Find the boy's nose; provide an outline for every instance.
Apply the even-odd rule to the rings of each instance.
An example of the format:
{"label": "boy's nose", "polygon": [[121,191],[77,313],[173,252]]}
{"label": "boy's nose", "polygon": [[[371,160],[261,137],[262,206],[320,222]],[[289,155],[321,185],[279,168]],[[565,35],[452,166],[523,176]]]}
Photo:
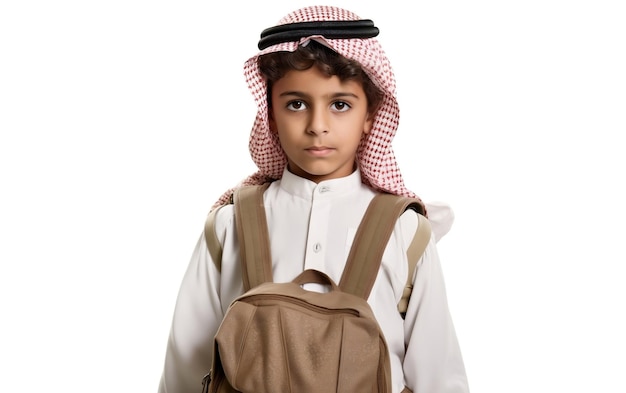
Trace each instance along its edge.
{"label": "boy's nose", "polygon": [[327,114],[324,110],[316,109],[311,110],[311,117],[307,129],[308,133],[317,135],[327,133],[329,132],[329,127]]}

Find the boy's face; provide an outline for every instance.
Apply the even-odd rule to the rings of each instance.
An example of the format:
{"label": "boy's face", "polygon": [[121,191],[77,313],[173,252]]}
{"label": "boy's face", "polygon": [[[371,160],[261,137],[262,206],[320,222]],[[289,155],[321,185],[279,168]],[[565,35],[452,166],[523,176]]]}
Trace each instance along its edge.
{"label": "boy's face", "polygon": [[316,67],[303,71],[290,71],[272,85],[272,107],[269,120],[271,130],[277,133],[282,147],[288,157],[288,168],[292,173],[316,182],[348,176],[354,171],[356,152],[362,136],[370,131],[373,118],[367,111],[367,100],[361,84],[355,81],[342,81],[336,76],[329,77],[322,74]]}

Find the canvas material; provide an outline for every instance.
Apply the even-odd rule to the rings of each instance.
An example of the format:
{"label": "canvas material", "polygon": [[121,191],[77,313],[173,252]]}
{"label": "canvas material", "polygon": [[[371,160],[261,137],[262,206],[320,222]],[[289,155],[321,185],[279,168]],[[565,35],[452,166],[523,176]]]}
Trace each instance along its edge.
{"label": "canvas material", "polygon": [[[391,393],[391,374],[387,344],[372,311],[365,299],[341,291],[331,279],[323,273],[313,270],[306,270],[291,283],[264,283],[252,289],[233,302],[215,338],[214,365],[210,383],[205,384],[205,391],[211,393],[237,392],[252,393],[297,392],[302,393],[324,392],[329,393],[379,392]],[[330,285],[332,289],[327,294],[303,290],[301,284],[312,282]]]}

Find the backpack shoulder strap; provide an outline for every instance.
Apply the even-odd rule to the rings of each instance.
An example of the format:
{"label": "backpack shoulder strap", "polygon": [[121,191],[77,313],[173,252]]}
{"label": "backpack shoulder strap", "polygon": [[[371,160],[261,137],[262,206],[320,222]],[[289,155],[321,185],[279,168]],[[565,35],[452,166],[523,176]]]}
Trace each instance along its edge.
{"label": "backpack shoulder strap", "polygon": [[273,281],[272,272],[269,236],[263,200],[263,195],[270,183],[257,186],[246,186],[235,190],[234,196],[235,218],[236,227],[239,244],[244,290],[246,291],[264,282]]}
{"label": "backpack shoulder strap", "polygon": [[[218,271],[221,271],[222,247],[216,232],[215,225],[216,218],[218,211],[226,205],[222,205],[212,210],[208,215],[205,221],[204,232],[205,241],[210,255]],[[239,197],[243,197],[243,203],[248,206],[247,210],[255,209],[260,204],[253,202],[256,198],[261,197],[260,206],[263,206],[262,198],[263,192],[269,184],[258,186],[245,186],[250,189]],[[242,236],[244,236],[243,241],[251,236],[256,237],[255,233],[248,232]],[[257,187],[262,188],[259,196],[251,190]],[[231,196],[229,204],[234,204],[234,195]],[[248,215],[244,212],[239,214],[240,217]],[[252,223],[252,226],[260,227],[258,223]],[[261,220],[264,219],[264,211],[261,211],[262,216]],[[258,242],[261,240],[250,240],[254,242]],[[266,225],[261,227],[259,228],[266,228]],[[253,217],[258,217],[257,215],[253,215]],[[241,217],[241,221],[245,220]],[[247,222],[248,218],[245,219]]]}
{"label": "backpack shoulder strap", "polygon": [[[344,282],[345,290],[368,295],[375,280],[380,264],[380,260],[397,219],[404,211],[410,207],[422,212],[421,205],[408,198],[400,206],[409,203],[401,209],[396,208],[400,213],[389,212],[378,217],[388,217],[389,221],[386,227],[389,232],[386,241],[380,241],[382,250],[375,254],[370,254],[365,251],[357,252],[352,250],[348,261],[360,258],[370,268],[369,273],[363,270],[363,276],[373,277],[366,281],[361,280],[351,284]],[[259,186],[246,186],[247,190],[240,197],[244,204],[248,205],[247,212],[255,211],[256,214],[246,214],[258,221],[250,224],[249,228],[258,227],[258,231],[248,231],[239,235],[241,244],[249,239],[257,244],[247,248],[248,252],[254,251],[259,244],[263,244],[262,236],[266,238],[269,245],[269,235],[262,233],[267,231],[267,227],[264,208],[256,211],[256,207],[263,207],[263,193],[268,185]],[[407,281],[402,297],[398,305],[401,314],[405,313],[412,288],[412,280],[417,264],[430,240],[431,228],[429,221],[423,215],[418,213],[418,228],[407,251],[409,266]],[[272,280],[271,273],[271,259],[268,246],[262,253],[266,261],[254,269],[248,271],[247,262],[250,258],[257,258],[259,255],[252,255],[242,252],[242,269],[245,263],[244,285],[255,286],[263,282]],[[221,206],[209,213],[205,223],[204,235],[209,252],[218,271],[221,271],[222,248],[215,231],[215,218]],[[401,197],[385,194],[381,194],[386,196],[376,196],[387,200],[375,202],[377,206],[370,205],[368,209],[379,209],[381,205],[392,206],[396,204],[393,200]],[[357,236],[362,239],[379,239],[373,229],[369,234],[365,233]],[[245,211],[238,214],[242,223],[246,215]],[[367,224],[368,228],[376,228],[376,226]],[[374,255],[379,255],[378,261],[374,260]],[[354,263],[346,264],[346,269]],[[253,188],[257,188],[257,192],[252,192]],[[348,281],[342,275],[342,281]],[[368,219],[371,223],[374,219]],[[372,258],[367,258],[369,254]],[[355,267],[350,267],[351,271]],[[259,234],[261,238],[257,238]]]}
{"label": "backpack shoulder strap", "polygon": [[215,221],[218,211],[226,205],[223,205],[216,208],[209,213],[205,221],[204,232],[205,241],[210,255],[212,260],[216,267],[218,271],[221,271],[222,247],[215,230]]}
{"label": "backpack shoulder strap", "polygon": [[407,251],[407,255],[409,267],[407,279],[400,302],[398,304],[398,309],[401,315],[404,316],[406,312],[413,287],[413,278],[418,262],[421,258],[431,238],[432,231],[430,223],[426,217],[418,213],[418,227],[410,245]]}
{"label": "backpack shoulder strap", "polygon": [[422,206],[417,199],[388,194],[377,194],[370,203],[356,233],[339,285],[342,290],[359,296],[365,299],[369,297],[370,292],[378,273],[383,254],[398,218],[409,208],[422,212]]}

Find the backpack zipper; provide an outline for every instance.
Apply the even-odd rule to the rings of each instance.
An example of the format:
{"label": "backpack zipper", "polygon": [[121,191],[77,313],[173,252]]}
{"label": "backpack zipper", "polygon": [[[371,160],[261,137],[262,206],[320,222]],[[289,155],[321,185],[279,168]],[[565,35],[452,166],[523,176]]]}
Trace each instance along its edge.
{"label": "backpack zipper", "polygon": [[339,314],[348,314],[354,316],[360,316],[360,312],[352,308],[329,309],[311,304],[301,299],[296,298],[288,296],[281,295],[265,294],[258,294],[254,295],[248,296],[244,299],[240,299],[240,301],[249,300],[249,301],[262,300],[278,300],[283,301],[297,305],[319,313],[328,315]]}

